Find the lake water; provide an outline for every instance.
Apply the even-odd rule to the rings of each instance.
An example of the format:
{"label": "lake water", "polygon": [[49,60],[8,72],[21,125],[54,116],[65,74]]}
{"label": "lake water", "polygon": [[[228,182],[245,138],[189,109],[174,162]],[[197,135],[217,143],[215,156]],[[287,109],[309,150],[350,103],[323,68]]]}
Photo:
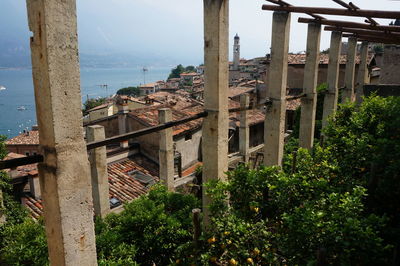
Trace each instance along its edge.
{"label": "lake water", "polygon": [[[6,87],[6,90],[0,90],[0,135],[5,135],[9,138],[17,135],[25,129],[30,129],[32,125],[36,125],[36,118],[32,74],[31,69],[0,69],[0,86]],[[135,68],[131,69],[125,68],[81,68],[81,80],[82,98],[84,102],[87,97],[92,98],[114,94],[117,90],[123,87],[133,86],[137,86],[144,83],[154,82],[160,80],[165,80],[170,72],[170,67],[163,68],[149,68],[144,78],[144,76],[141,68]],[[24,106],[27,110],[18,110],[19,106]],[[107,89],[98,85],[108,84]]]}

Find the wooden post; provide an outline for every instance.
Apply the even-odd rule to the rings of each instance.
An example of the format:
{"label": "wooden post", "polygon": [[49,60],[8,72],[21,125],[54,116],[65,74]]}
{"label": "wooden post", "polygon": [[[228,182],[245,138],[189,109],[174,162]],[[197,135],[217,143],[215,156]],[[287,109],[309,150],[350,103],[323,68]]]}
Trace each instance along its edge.
{"label": "wooden post", "polygon": [[286,93],[287,81],[288,59],[288,55],[290,28],[291,14],[286,12],[273,12],[272,36],[271,59],[267,97],[267,99],[271,100],[272,104],[266,109],[264,139],[265,137],[264,163],[266,166],[281,165],[283,154],[286,107]]}
{"label": "wooden post", "polygon": [[324,101],[323,116],[322,126],[325,127],[327,122],[328,117],[334,113],[337,109],[338,95],[338,86],[339,72],[340,54],[342,37],[342,33],[334,31],[331,35],[331,44],[329,54],[328,77],[327,76],[328,89],[326,93]]}
{"label": "wooden post", "polygon": [[356,101],[358,104],[362,102],[362,98],[364,95],[363,89],[365,84],[367,84],[370,82],[368,68],[368,49],[369,43],[367,42],[362,42],[360,54],[360,63],[358,73],[356,89]]}
{"label": "wooden post", "polygon": [[317,94],[316,87],[317,89],[318,70],[320,59],[320,47],[321,25],[316,23],[309,23],[308,27],[307,50],[307,55],[304,75],[303,92],[307,96],[301,99],[301,116],[300,121],[299,144],[300,147],[308,149],[312,149],[314,142],[315,122],[316,114]]}
{"label": "wooden post", "polygon": [[354,96],[355,74],[356,57],[357,49],[357,38],[353,37],[349,37],[348,40],[348,45],[347,60],[346,64],[345,81],[345,87],[343,91],[342,92],[342,103],[345,103],[347,101],[354,101]]}
{"label": "wooden post", "polygon": [[44,217],[49,254],[50,264],[59,266],[70,265],[97,265],[97,258],[96,254],[91,181],[86,145],[83,134],[81,106],[82,107],[78,53],[78,45],[76,7],[76,0],[27,0],[29,27],[33,34],[31,38],[32,66],[37,117],[40,133],[40,145],[45,162],[39,164],[39,173],[44,209]]}
{"label": "wooden post", "polygon": [[[168,190],[169,191],[175,191],[174,182],[174,160],[173,137],[173,129],[171,128],[160,131],[159,163],[159,168],[160,178],[164,183]],[[159,123],[162,124],[172,121],[172,113],[171,109],[165,108],[159,110]]]}
{"label": "wooden post", "polygon": [[199,239],[201,235],[201,229],[200,216],[201,210],[199,209],[193,209],[192,212],[193,230],[194,228],[193,235],[193,239],[195,247],[198,248],[199,244]]}
{"label": "wooden post", "polygon": [[[205,70],[204,109],[208,112],[208,116],[204,119],[202,128],[203,182],[207,182],[213,179],[225,179],[225,173],[228,169],[228,84],[228,41],[229,19],[229,0],[204,0],[204,42]],[[204,224],[206,227],[209,223],[209,213],[208,206],[211,200],[203,188],[203,202]]]}
{"label": "wooden post", "polygon": [[250,101],[249,99],[249,95],[247,94],[244,94],[240,95],[240,105],[241,109],[243,109],[240,113],[239,139],[239,152],[242,157],[244,162],[247,163],[249,162],[249,157],[250,153],[249,149],[250,145],[249,144],[250,140],[249,131],[248,109]]}
{"label": "wooden post", "polygon": [[[104,218],[108,214],[110,210],[109,191],[109,187],[107,166],[107,162],[106,147],[104,146],[89,151],[89,159],[91,171],[92,191],[93,202],[95,215]],[[88,127],[88,133],[87,138],[88,142],[100,141],[105,139],[105,131],[103,126],[96,125]]]}

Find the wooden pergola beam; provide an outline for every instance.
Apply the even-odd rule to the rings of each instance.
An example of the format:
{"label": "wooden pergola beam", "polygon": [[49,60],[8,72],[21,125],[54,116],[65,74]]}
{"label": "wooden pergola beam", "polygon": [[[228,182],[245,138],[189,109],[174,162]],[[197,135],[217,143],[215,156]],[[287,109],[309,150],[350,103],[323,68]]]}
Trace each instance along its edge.
{"label": "wooden pergola beam", "polygon": [[309,18],[302,18],[302,17],[298,19],[299,24],[300,23],[319,23],[322,25],[334,26],[341,27],[345,27],[363,29],[382,31],[393,32],[400,32],[400,27],[398,26],[394,26],[376,25],[359,23],[353,22],[334,20],[317,20]]}
{"label": "wooden pergola beam", "polygon": [[290,6],[283,6],[269,5],[265,4],[262,6],[262,10],[277,11],[281,11],[297,13],[305,13],[322,14],[331,15],[346,16],[365,17],[391,19],[400,19],[400,11],[389,11],[367,10],[363,10],[361,9],[357,10],[353,10],[333,8],[308,7]]}
{"label": "wooden pergola beam", "polygon": [[353,37],[354,37],[358,39],[358,41],[365,41],[378,43],[389,44],[396,44],[400,45],[400,41],[396,39],[391,38],[387,38],[374,36],[363,35],[357,34],[350,34],[346,33],[342,35],[346,38]]}
{"label": "wooden pergola beam", "polygon": [[[280,6],[290,6],[288,7],[292,6],[292,5],[282,0],[266,0],[266,1],[276,4]],[[321,20],[326,18],[323,17],[315,14],[310,13],[306,13],[306,14],[311,16],[315,19]]]}
{"label": "wooden pergola beam", "polygon": [[[348,9],[349,10],[360,10],[360,8],[351,2],[348,4],[345,2],[341,0],[332,0],[336,3]],[[379,25],[379,23],[372,18],[370,17],[366,17],[366,22],[371,24],[374,25]]]}
{"label": "wooden pergola beam", "polygon": [[343,32],[352,33],[363,35],[380,37],[385,38],[389,38],[397,40],[400,40],[400,33],[390,33],[378,31],[370,30],[355,29],[353,28],[339,27],[327,26],[323,29],[326,31],[339,31]]}

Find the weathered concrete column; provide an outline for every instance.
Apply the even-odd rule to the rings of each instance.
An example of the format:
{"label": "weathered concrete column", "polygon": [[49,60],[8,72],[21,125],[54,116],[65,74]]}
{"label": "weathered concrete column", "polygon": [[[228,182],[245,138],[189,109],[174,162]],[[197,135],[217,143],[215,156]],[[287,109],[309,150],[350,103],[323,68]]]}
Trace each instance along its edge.
{"label": "weathered concrete column", "polygon": [[[202,147],[203,169],[203,182],[205,183],[213,179],[225,179],[225,173],[228,169],[228,84],[228,50],[229,12],[229,0],[204,0],[204,46],[205,78],[204,101],[204,109],[208,112],[208,116],[203,120],[202,131]],[[210,199],[203,188],[203,201],[204,223],[207,226],[209,222],[209,213],[208,206],[210,203]]]}
{"label": "weathered concrete column", "polygon": [[239,152],[242,157],[246,164],[249,160],[250,151],[249,150],[250,135],[249,128],[249,122],[248,115],[249,111],[247,109],[249,106],[250,101],[249,96],[248,94],[243,94],[241,95],[240,96],[240,105],[241,109],[245,109],[246,110],[240,112],[240,116],[239,137]]}
{"label": "weathered concrete column", "polygon": [[342,92],[341,102],[344,103],[347,101],[354,101],[354,96],[355,74],[356,57],[357,49],[357,38],[353,37],[349,37],[348,40],[347,63],[346,61],[345,83],[345,87],[343,91]]}
{"label": "weathered concrete column", "polygon": [[307,54],[304,75],[303,92],[306,96],[301,99],[301,114],[300,123],[299,142],[299,146],[303,148],[310,149],[313,147],[314,139],[315,125],[317,94],[316,87],[317,89],[318,72],[320,57],[320,47],[321,29],[321,25],[316,23],[309,23],[308,27],[307,48]]}
{"label": "weathered concrete column", "polygon": [[[160,131],[159,163],[159,171],[160,179],[162,180],[169,191],[174,191],[174,159],[173,136],[173,129],[171,128]],[[159,110],[158,117],[159,115],[159,123],[162,124],[172,121],[172,113],[170,109],[164,108]]]}
{"label": "weathered concrete column", "polygon": [[327,76],[328,89],[324,98],[323,117],[322,126],[325,127],[328,117],[334,113],[337,110],[338,94],[339,66],[340,60],[341,43],[342,39],[342,33],[334,31],[331,35],[331,40],[329,54],[328,77]]}
{"label": "weathered concrete column", "polygon": [[3,194],[2,190],[0,188],[0,225],[2,225],[6,222],[6,218],[3,210],[4,209]]}
{"label": "weathered concrete column", "polygon": [[362,42],[360,54],[360,63],[358,71],[357,81],[356,88],[356,100],[357,104],[362,102],[362,98],[364,95],[363,88],[365,84],[369,84],[370,80],[368,68],[368,49],[369,43],[367,42]]}
{"label": "weathered concrete column", "polygon": [[[127,104],[123,103],[119,104],[118,105],[118,121],[119,133],[120,135],[123,134],[127,133],[127,115],[129,112],[129,108]],[[121,148],[125,148],[129,147],[129,141],[127,140],[128,141],[123,141],[119,144]]]}
{"label": "weathered concrete column", "polygon": [[50,264],[59,266],[70,265],[97,265],[93,216],[93,204],[89,165],[83,133],[82,122],[80,83],[80,75],[78,55],[78,48],[76,6],[76,0],[27,0],[27,6],[29,21],[29,27],[33,34],[31,38],[32,64],[37,119],[40,131],[40,144],[44,157],[44,162],[39,165],[39,170],[41,189],[44,206],[44,217],[49,254]]}
{"label": "weathered concrete column", "polygon": [[267,93],[267,99],[271,100],[272,104],[266,108],[264,139],[265,144],[264,159],[264,163],[266,166],[281,165],[283,154],[285,126],[286,106],[287,73],[288,71],[288,55],[290,28],[291,14],[286,12],[273,12],[271,54],[271,60]]}
{"label": "weathered concrete column", "polygon": [[[89,159],[91,171],[92,195],[95,215],[104,218],[108,214],[110,210],[109,193],[109,187],[107,166],[107,162],[106,147],[104,146],[89,151]],[[88,127],[88,137],[87,135],[88,142],[100,141],[105,139],[105,131],[103,126],[96,125]]]}

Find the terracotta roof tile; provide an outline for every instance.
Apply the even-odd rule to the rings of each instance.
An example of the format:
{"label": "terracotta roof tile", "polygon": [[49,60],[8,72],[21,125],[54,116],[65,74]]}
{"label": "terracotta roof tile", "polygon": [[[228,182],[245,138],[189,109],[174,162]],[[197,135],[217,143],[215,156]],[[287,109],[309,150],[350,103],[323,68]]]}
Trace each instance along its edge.
{"label": "terracotta roof tile", "polygon": [[[109,198],[116,198],[123,203],[131,201],[147,193],[149,189],[146,185],[131,177],[128,173],[135,170],[153,178],[156,183],[158,180],[158,166],[154,163],[142,156],[136,156],[132,158],[128,158],[112,163],[108,165],[109,194]],[[36,199],[28,195],[27,195],[22,198],[22,203],[28,210],[32,218],[37,219],[43,215],[43,203],[41,199]]]}
{"label": "terracotta roof tile", "polygon": [[19,135],[13,138],[6,140],[5,144],[8,145],[39,145],[39,131],[34,130],[32,131],[27,131],[26,133],[22,133]]}

